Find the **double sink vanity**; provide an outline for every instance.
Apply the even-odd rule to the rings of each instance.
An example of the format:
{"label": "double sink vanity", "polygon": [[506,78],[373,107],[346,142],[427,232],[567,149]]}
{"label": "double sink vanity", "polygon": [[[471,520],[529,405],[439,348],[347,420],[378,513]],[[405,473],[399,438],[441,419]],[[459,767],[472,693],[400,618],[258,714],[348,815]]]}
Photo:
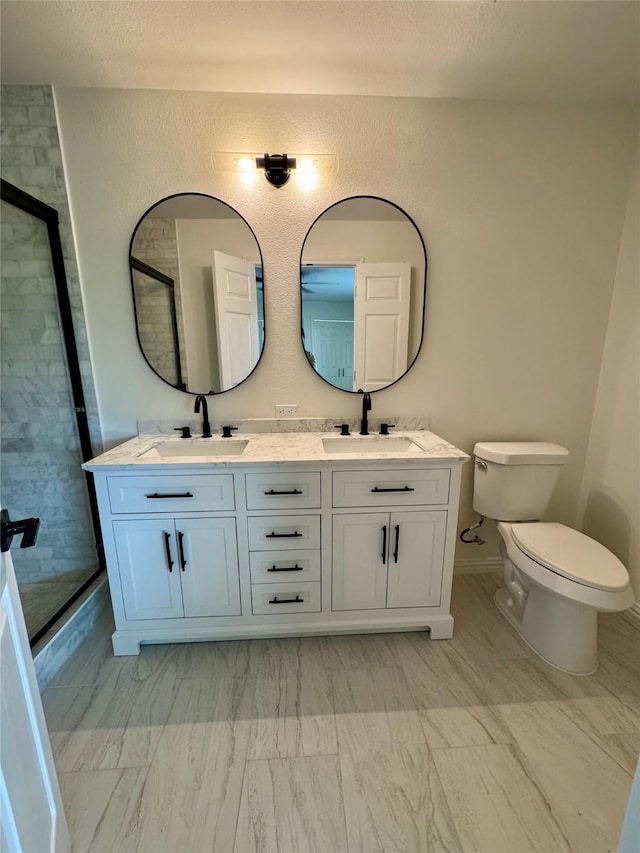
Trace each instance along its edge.
{"label": "double sink vanity", "polygon": [[83,465],[94,474],[116,626],[113,642],[115,655],[138,655],[141,643],[181,642],[279,636],[427,629],[434,640],[453,636],[450,596],[462,464],[468,455],[427,430],[409,430],[390,435],[347,436],[317,432],[244,432],[244,428],[232,438],[175,438],[164,435],[141,435]]}
{"label": "double sink vanity", "polygon": [[202,413],[201,439],[189,437],[190,428],[164,424],[159,431],[140,428],[141,435],[83,465],[94,476],[116,625],[113,642],[116,655],[139,654],[140,644],[313,634],[428,629],[432,638],[451,638],[450,594],[462,464],[467,455],[422,427],[426,422],[397,423],[391,436],[385,423],[367,428],[372,394],[400,381],[416,361],[424,338],[427,258],[424,241],[413,219],[393,202],[373,196],[356,196],[336,202],[317,216],[307,232],[300,254],[300,345],[312,380],[363,398],[360,434],[349,434],[349,425],[326,422],[250,421],[211,438],[206,396],[234,391],[256,371],[265,345],[264,303],[268,297],[262,253],[249,223],[224,201],[198,193],[180,193],[158,201],[142,215],[132,234],[129,255],[136,330],[142,356],[156,375],[175,390],[196,396],[194,413]]}

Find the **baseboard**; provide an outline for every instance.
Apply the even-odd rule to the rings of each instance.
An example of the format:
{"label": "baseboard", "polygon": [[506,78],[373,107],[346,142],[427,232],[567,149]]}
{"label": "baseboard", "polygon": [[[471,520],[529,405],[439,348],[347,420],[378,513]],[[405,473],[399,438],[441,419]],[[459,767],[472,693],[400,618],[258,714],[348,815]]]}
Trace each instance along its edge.
{"label": "baseboard", "polygon": [[466,558],[459,558],[454,561],[454,574],[501,573],[503,568],[503,563],[501,557],[479,557],[477,558],[470,557]]}
{"label": "baseboard", "polygon": [[100,617],[108,612],[110,603],[108,583],[104,571],[101,575],[63,617],[62,623],[57,623],[39,642],[33,650],[33,656],[37,679],[40,692],[44,690],[54,676],[80,644]]}

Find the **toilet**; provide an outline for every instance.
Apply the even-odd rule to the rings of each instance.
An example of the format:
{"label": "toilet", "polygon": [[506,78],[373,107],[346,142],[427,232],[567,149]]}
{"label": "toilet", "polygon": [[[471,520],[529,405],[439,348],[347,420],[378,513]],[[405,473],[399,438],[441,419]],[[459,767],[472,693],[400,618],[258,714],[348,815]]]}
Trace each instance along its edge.
{"label": "toilet", "polygon": [[495,600],[499,609],[533,651],[554,667],[573,674],[588,675],[597,670],[597,611],[621,611],[633,605],[634,600],[627,569],[608,549],[589,537],[560,523],[541,521],[569,452],[560,445],[544,442],[479,442],[474,447],[475,472],[474,478],[473,507],[481,516],[495,520],[502,540],[500,545],[504,566],[504,586],[497,591]]}

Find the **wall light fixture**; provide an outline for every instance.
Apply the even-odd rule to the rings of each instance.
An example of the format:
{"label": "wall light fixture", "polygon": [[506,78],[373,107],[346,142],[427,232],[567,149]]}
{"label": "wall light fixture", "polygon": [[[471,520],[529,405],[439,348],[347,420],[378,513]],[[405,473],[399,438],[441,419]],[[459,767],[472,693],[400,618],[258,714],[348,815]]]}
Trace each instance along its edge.
{"label": "wall light fixture", "polygon": [[285,185],[292,176],[298,188],[308,191],[316,187],[322,174],[336,174],[338,167],[338,159],[335,155],[299,154],[259,154],[248,152],[214,152],[213,157],[214,168],[219,171],[237,171],[244,186],[252,187],[257,185],[260,172],[263,171],[267,180],[272,186],[279,188]]}
{"label": "wall light fixture", "polygon": [[285,185],[288,181],[291,174],[291,170],[296,170],[297,161],[295,157],[289,157],[286,153],[269,155],[266,152],[263,157],[256,158],[256,168],[264,170],[267,181],[277,188]]}

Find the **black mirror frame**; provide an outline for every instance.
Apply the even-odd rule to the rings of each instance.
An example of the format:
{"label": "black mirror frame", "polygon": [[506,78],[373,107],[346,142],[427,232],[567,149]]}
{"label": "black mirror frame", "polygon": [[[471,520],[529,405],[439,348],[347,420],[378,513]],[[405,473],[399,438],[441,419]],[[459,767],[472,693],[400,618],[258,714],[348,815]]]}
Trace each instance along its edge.
{"label": "black mirror frame", "polygon": [[300,280],[300,316],[301,344],[305,358],[315,376],[337,391],[345,393],[362,395],[362,391],[348,391],[337,386],[330,382],[317,372],[306,356],[304,343],[303,308],[302,301],[302,272],[304,249],[308,236],[316,223],[330,210],[341,203],[355,199],[370,199],[383,202],[397,209],[413,225],[421,243],[424,255],[424,272],[422,322],[420,341],[413,359],[404,372],[395,380],[382,388],[376,389],[368,393],[374,394],[391,387],[404,378],[414,365],[421,351],[424,342],[427,292],[427,281],[428,259],[425,242],[420,231],[412,217],[402,208],[397,204],[379,196],[363,194],[347,197],[332,204],[320,213],[309,226],[301,247],[299,268]]}
{"label": "black mirror frame", "polygon": [[173,193],[157,201],[142,214],[134,227],[130,241],[128,255],[136,336],[141,354],[152,372],[166,384],[175,390],[195,396],[203,395],[203,392],[193,391],[178,387],[167,380],[156,371],[149,361],[142,347],[138,326],[138,319],[135,296],[135,288],[133,276],[134,264],[137,260],[132,253],[134,238],[141,223],[157,206],[172,199],[184,196],[198,196],[202,198],[207,198],[224,205],[236,214],[245,224],[251,233],[258,249],[262,271],[263,299],[263,345],[258,358],[253,368],[241,382],[231,388],[219,391],[211,391],[204,394],[204,396],[217,396],[234,390],[247,381],[257,368],[262,358],[266,342],[266,313],[264,309],[264,285],[265,281],[264,262],[260,245],[255,233],[245,218],[234,208],[229,204],[218,198],[205,193],[189,192]]}

